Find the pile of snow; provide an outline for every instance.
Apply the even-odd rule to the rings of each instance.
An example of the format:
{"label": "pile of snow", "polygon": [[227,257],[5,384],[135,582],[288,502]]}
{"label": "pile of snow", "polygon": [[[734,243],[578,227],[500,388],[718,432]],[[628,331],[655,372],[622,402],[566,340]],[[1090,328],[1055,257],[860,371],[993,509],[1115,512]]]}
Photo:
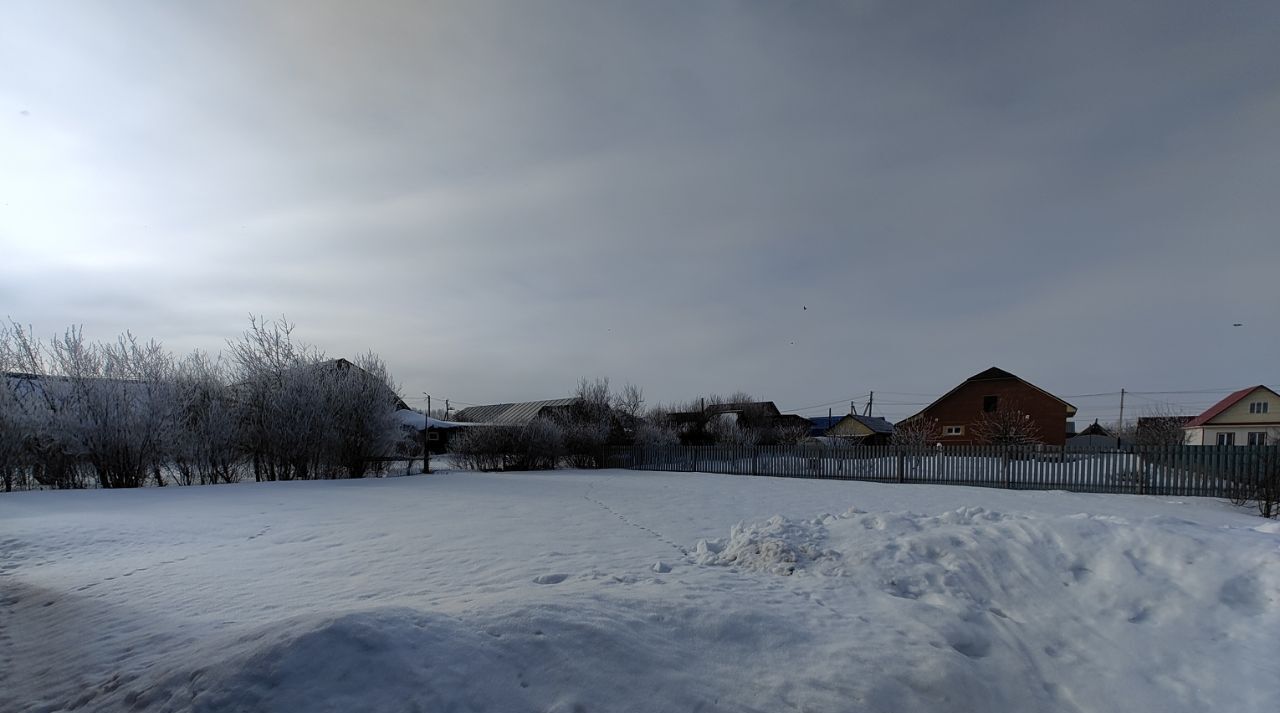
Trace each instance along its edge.
{"label": "pile of snow", "polygon": [[678,474],[599,472],[456,474],[380,480],[261,484],[122,492],[39,492],[0,497],[0,710],[6,711],[505,711],[799,710],[812,711],[1271,711],[1280,689],[1275,673],[1280,646],[1280,534],[1273,525],[1214,501]]}
{"label": "pile of snow", "polygon": [[840,553],[822,548],[822,543],[826,538],[824,524],[835,519],[828,514],[814,519],[792,522],[781,516],[775,516],[761,523],[739,523],[732,528],[728,539],[699,540],[691,557],[696,564],[731,566],[783,575],[811,569],[829,574],[839,574]]}

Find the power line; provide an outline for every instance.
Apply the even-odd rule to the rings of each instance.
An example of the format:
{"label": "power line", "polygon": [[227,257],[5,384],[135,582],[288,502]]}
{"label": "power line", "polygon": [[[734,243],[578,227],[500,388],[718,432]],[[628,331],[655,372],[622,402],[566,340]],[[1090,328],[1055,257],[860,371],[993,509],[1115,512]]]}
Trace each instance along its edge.
{"label": "power line", "polygon": [[801,411],[807,411],[849,402],[863,400],[869,396],[869,392],[860,395],[847,398],[799,408],[797,409],[779,409],[785,413],[797,413]]}

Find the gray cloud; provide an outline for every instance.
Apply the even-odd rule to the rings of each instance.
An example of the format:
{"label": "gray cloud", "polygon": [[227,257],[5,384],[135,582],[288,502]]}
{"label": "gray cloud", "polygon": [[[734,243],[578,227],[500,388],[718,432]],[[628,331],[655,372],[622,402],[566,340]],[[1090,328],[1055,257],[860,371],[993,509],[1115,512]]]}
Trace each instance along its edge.
{"label": "gray cloud", "polygon": [[[411,395],[425,391],[469,402],[560,396],[583,374],[641,382],[655,401],[744,388],[794,408],[878,390],[933,394],[994,363],[1062,394],[1275,383],[1277,224],[1272,185],[1280,184],[1280,69],[1271,33],[1280,12],[1262,3],[1150,3],[484,3],[221,3],[210,5],[14,6],[0,25],[0,66],[21,68],[0,78],[0,147],[14,166],[0,178],[0,293],[13,316],[53,331],[73,322],[103,336],[127,328],[177,347],[215,349],[242,329],[247,313],[290,315],[302,335],[333,353],[381,352]],[[904,397],[884,412],[898,418],[913,409]]]}

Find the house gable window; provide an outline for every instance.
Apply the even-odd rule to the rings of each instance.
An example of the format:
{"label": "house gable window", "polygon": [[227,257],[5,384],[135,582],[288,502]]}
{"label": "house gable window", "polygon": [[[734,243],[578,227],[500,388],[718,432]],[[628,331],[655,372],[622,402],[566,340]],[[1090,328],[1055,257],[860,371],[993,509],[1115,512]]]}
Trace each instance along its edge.
{"label": "house gable window", "polygon": [[1266,414],[1269,410],[1269,402],[1265,401],[1258,402],[1250,402],[1249,411],[1252,414]]}
{"label": "house gable window", "polygon": [[1267,433],[1263,432],[1248,432],[1248,446],[1265,446],[1267,439]]}
{"label": "house gable window", "polygon": [[999,398],[995,395],[983,396],[983,411],[989,413],[997,411]]}
{"label": "house gable window", "polygon": [[1235,432],[1232,432],[1217,433],[1217,446],[1231,446],[1235,445]]}
{"label": "house gable window", "polygon": [[944,436],[961,436],[964,432],[964,425],[952,425],[944,427]]}

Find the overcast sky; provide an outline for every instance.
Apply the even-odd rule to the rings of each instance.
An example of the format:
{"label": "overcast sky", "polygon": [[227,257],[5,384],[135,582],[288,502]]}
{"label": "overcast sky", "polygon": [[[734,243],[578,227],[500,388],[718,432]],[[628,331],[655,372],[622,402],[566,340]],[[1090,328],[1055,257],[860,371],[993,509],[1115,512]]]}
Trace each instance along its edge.
{"label": "overcast sky", "polygon": [[[897,420],[967,377],[995,364],[1081,406],[1081,417],[1113,419],[1119,406],[1114,390],[1206,392],[1280,380],[1280,2],[604,2],[72,2],[1,0],[0,8],[0,311],[48,336],[74,323],[102,339],[128,329],[178,350],[218,350],[257,314],[290,317],[300,337],[339,357],[371,349],[384,357],[412,404],[424,392],[472,404],[566,396],[581,375],[641,384],[650,403],[742,389],[809,415],[877,390],[877,413]],[[1197,413],[1220,393],[1135,396],[1126,409],[1165,399]]]}

